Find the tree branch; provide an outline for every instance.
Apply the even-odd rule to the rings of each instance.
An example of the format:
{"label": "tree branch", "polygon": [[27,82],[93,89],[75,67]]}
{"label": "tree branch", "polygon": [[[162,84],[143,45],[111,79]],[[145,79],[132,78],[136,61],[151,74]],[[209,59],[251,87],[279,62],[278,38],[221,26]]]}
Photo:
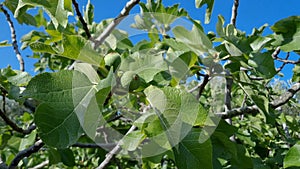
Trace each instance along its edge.
{"label": "tree branch", "polygon": [[[194,92],[195,91],[201,87],[202,83],[201,84],[199,83],[198,85],[193,88],[187,91],[190,93]],[[207,75],[209,79],[209,75],[205,74],[200,74],[202,73],[197,72],[197,75],[200,76],[204,77],[204,79]],[[198,80],[200,80],[199,78]]]}
{"label": "tree branch", "polygon": [[18,125],[14,123],[6,114],[6,110],[5,108],[6,104],[5,100],[7,92],[4,88],[0,86],[1,94],[2,92],[3,106],[3,110],[0,109],[0,116],[6,124],[10,126],[13,130],[23,134],[28,134],[32,132],[36,127],[34,124],[30,126],[29,127],[29,128],[25,130],[17,126]]}
{"label": "tree branch", "polygon": [[278,58],[275,59],[286,64],[299,64],[300,62],[300,60],[296,61],[292,60],[289,60]]}
{"label": "tree branch", "polygon": [[198,101],[203,92],[205,88],[205,87],[209,81],[209,75],[205,75],[204,78],[203,82],[202,83],[199,87],[199,91],[196,97],[196,98]]}
{"label": "tree branch", "polygon": [[278,58],[278,56],[281,50],[280,51],[280,47],[277,47],[273,53],[272,54],[273,59]]}
{"label": "tree branch", "polygon": [[272,58],[275,60],[277,60],[284,63],[285,64],[299,64],[300,62],[300,60],[296,61],[290,60],[288,60],[289,55],[289,51],[286,58],[284,59],[279,58],[278,56],[281,50],[280,51],[280,47],[277,47],[273,53],[272,54]]}
{"label": "tree branch", "polygon": [[33,167],[29,168],[30,169],[39,169],[44,168],[49,164],[49,160],[47,160]]}
{"label": "tree branch", "polygon": [[286,58],[284,59],[278,57],[278,56],[280,52],[280,48],[278,46],[274,52],[273,52],[272,56],[274,60],[279,60],[277,61],[283,62],[283,65],[288,64],[299,64],[300,62],[300,60],[296,61],[292,60],[288,60],[289,56],[290,53],[288,51]]}
{"label": "tree branch", "polygon": [[[275,100],[269,103],[272,108],[275,109],[287,103],[296,93],[300,91],[300,82],[299,82],[297,83],[296,83],[289,89]],[[259,108],[255,105],[251,106],[249,106],[240,108],[236,108],[228,111],[227,112],[217,113],[217,115],[221,115],[222,120],[223,119],[226,119],[234,117],[239,115],[248,114],[256,114],[259,112]]]}
{"label": "tree branch", "polygon": [[96,38],[95,39],[94,49],[97,49],[105,40],[111,33],[114,29],[129,13],[132,8],[139,3],[140,0],[129,0],[131,1],[127,2],[125,6],[120,13],[106,28],[102,33],[101,35]]}
{"label": "tree branch", "polygon": [[[116,154],[121,150],[121,146],[120,145],[121,141],[119,141],[115,147],[109,152],[106,154],[106,158],[102,162],[97,168],[98,169],[104,169],[109,163],[113,158],[115,154]],[[136,126],[132,125],[130,129],[129,129],[125,135],[125,136],[132,132],[136,129]]]}
{"label": "tree branch", "polygon": [[258,107],[255,105],[251,106],[249,106],[240,108],[236,108],[228,111],[227,112],[217,113],[217,115],[221,115],[222,120],[223,119],[227,119],[237,116],[247,114],[252,114],[254,115],[258,113],[259,111]]}
{"label": "tree branch", "polygon": [[79,19],[79,20],[83,26],[83,28],[88,38],[90,39],[91,37],[90,30],[89,32],[88,26],[83,17],[79,9],[79,6],[76,0],[72,0],[73,5],[75,9],[77,15]]}
{"label": "tree branch", "polygon": [[39,150],[40,148],[44,146],[44,143],[40,140],[38,140],[38,141],[34,143],[35,144],[30,147],[26,149],[19,152],[12,161],[10,165],[9,164],[9,169],[16,169],[18,165],[18,164],[23,158],[28,157]]}
{"label": "tree branch", "polygon": [[300,82],[296,83],[289,89],[278,98],[273,101],[270,103],[271,107],[275,109],[276,108],[281,106],[285,104],[299,91],[300,91]]}
{"label": "tree branch", "polygon": [[[287,63],[283,62],[284,63],[280,66],[282,67],[280,67],[276,70],[278,74],[283,68],[284,68]],[[290,55],[290,52],[288,52],[285,59],[288,59]]]}
{"label": "tree branch", "polygon": [[[139,3],[140,0],[129,0],[131,1],[127,2],[125,6],[120,13],[106,28],[98,37],[94,38],[90,38],[90,41],[91,39],[93,43],[92,43],[94,47],[92,48],[96,49],[100,46],[111,33],[114,29],[129,13],[132,8]],[[81,22],[83,23],[84,19],[82,18],[82,22],[81,20],[79,16],[80,13],[79,8],[77,13],[77,11],[74,2],[76,3],[76,1],[74,0],[72,0],[73,3],[77,14]],[[72,65],[70,66],[69,66],[68,70],[72,70],[77,62],[78,61],[74,61]],[[87,28],[85,29],[84,27],[85,31],[88,30]],[[77,8],[78,8],[78,4],[77,3]]]}
{"label": "tree branch", "polygon": [[18,132],[22,134],[29,134],[37,127],[33,124],[34,125],[29,126],[29,128],[25,130],[21,128],[10,119],[7,116],[0,108],[0,115],[1,117],[7,125],[9,125],[13,130]]}
{"label": "tree branch", "polygon": [[7,10],[3,7],[3,4],[0,4],[0,8],[3,12],[6,18],[8,24],[10,28],[12,41],[13,48],[17,58],[19,62],[20,67],[20,71],[25,71],[25,64],[23,59],[18,48],[17,40],[14,25]]}
{"label": "tree branch", "polygon": [[235,28],[236,26],[236,20],[238,13],[239,0],[234,0],[234,3],[232,7],[232,11],[231,20],[230,24],[232,24]]}

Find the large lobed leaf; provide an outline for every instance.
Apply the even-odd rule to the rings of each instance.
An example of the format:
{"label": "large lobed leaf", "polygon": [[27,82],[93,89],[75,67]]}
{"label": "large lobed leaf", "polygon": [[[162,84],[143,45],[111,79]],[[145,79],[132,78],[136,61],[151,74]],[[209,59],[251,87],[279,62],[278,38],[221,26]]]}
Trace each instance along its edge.
{"label": "large lobed leaf", "polygon": [[211,139],[209,139],[203,143],[199,143],[199,136],[202,130],[193,128],[191,132],[177,145],[179,146],[174,147],[173,150],[176,162],[177,167],[181,169],[185,169],[198,168],[201,166],[205,167],[207,169],[211,169],[213,168],[212,157],[213,157],[212,150],[212,144],[210,140]]}
{"label": "large lobed leaf", "polygon": [[[194,138],[197,134],[190,132],[193,130],[191,126],[204,126],[207,117],[207,113],[204,109],[197,101],[194,96],[182,90],[170,87],[165,87],[160,89],[152,86],[149,86],[145,91],[146,96],[152,106],[154,110],[149,112],[136,121],[137,125],[149,136],[152,142],[147,145],[143,146],[143,151],[148,151],[153,152],[153,148],[157,150],[164,147],[164,151],[170,150],[173,147],[181,144],[179,148],[176,152],[178,154],[185,153],[189,153],[191,146],[186,144],[189,141],[183,142],[184,138],[190,139],[190,136]],[[199,141],[198,139],[197,142],[191,144],[197,144]],[[193,153],[190,155],[194,156]]]}
{"label": "large lobed leaf", "polygon": [[[54,73],[45,73],[38,75],[31,80],[23,94],[24,97],[29,97],[34,98],[42,102],[37,108],[35,115],[35,122],[40,132],[40,136],[47,145],[59,148],[64,148],[73,144],[74,144],[81,135],[83,131],[81,125],[84,115],[92,97],[94,97],[95,93],[101,88],[102,83],[100,83],[106,79],[99,81],[96,73],[90,73],[94,71],[91,66],[86,69],[81,68],[81,70],[86,70],[88,73],[84,73],[77,71],[62,71]],[[84,64],[86,68],[89,65]]]}
{"label": "large lobed leaf", "polygon": [[262,77],[267,78],[271,78],[277,73],[275,69],[274,61],[272,57],[270,52],[267,52],[263,53],[258,53],[252,54],[249,60],[248,59],[248,64],[255,68],[260,74]]}

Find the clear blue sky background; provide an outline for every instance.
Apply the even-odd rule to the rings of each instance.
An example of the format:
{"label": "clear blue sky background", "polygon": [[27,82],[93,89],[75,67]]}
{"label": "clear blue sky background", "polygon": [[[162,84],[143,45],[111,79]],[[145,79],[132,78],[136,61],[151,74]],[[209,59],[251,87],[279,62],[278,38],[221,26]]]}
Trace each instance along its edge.
{"label": "clear blue sky background", "polygon": [[[294,15],[300,15],[300,0],[240,0],[240,4],[238,12],[237,23],[237,28],[250,34],[253,28],[257,28],[267,23],[271,26],[277,21],[286,17]],[[215,4],[210,24],[204,25],[205,7],[196,10],[194,0],[163,0],[163,2],[166,6],[179,3],[181,7],[186,9],[193,18],[201,21],[202,22],[206,32],[211,31],[215,31],[215,27],[218,15],[220,14],[224,16],[227,23],[229,22],[231,15],[231,11],[233,0],[215,0]],[[113,18],[117,16],[127,1],[125,0],[112,0],[108,1],[100,0],[90,0],[95,6],[95,21],[99,23],[102,19]],[[0,49],[0,68],[3,68],[10,64],[15,69],[20,69],[14,53],[11,47],[0,48]],[[0,21],[1,25],[0,41],[6,40],[8,39],[11,43],[9,28],[5,20],[3,13],[0,13]],[[17,35],[17,39],[20,40],[23,35],[36,28],[28,26],[20,25],[15,20],[15,24]],[[26,66],[26,71],[27,71],[33,74],[33,68],[32,64],[36,61],[25,56],[31,54],[29,50],[21,51],[21,52],[25,60]],[[286,75],[284,79],[289,79],[291,75],[292,66],[288,66],[283,70]],[[82,10],[82,8],[87,2],[87,0],[78,0]],[[135,7],[130,13],[135,13],[139,12],[139,7]],[[272,34],[271,30],[268,28],[265,32],[265,34]],[[298,58],[300,56],[292,55],[293,58]],[[281,64],[275,63],[279,66]]]}

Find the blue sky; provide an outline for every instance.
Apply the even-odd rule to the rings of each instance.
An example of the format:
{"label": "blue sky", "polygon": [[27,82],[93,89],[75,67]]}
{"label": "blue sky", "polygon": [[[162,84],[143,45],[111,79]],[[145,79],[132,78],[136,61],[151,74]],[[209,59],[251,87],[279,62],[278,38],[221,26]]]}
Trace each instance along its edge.
{"label": "blue sky", "polygon": [[[300,0],[294,0],[240,0],[240,3],[237,20],[237,28],[249,34],[251,33],[253,28],[257,28],[267,23],[271,26],[277,21],[286,17],[294,15],[300,15]],[[195,9],[195,0],[162,0],[166,6],[179,3],[181,7],[186,9],[193,18],[201,21],[206,32],[210,31],[214,31],[218,15],[220,14],[224,16],[227,23],[229,22],[231,15],[231,11],[233,0],[215,0],[215,4],[210,24],[204,24],[205,8]],[[112,0],[108,1],[98,0],[90,0],[95,6],[95,21],[99,22],[103,19],[112,18],[117,16],[127,1],[125,0]],[[4,48],[0,48],[0,68],[7,67],[5,66],[10,65],[15,69],[20,69],[14,53],[11,47],[6,47]],[[6,23],[3,13],[0,13],[1,32],[0,37],[0,41],[7,40],[11,41],[10,38],[10,30]],[[23,35],[34,29],[34,27],[19,25],[15,20],[15,24],[17,35],[17,39],[20,40]],[[33,59],[25,57],[30,54],[30,50],[20,51],[25,60],[26,66],[26,70],[33,74],[33,68],[32,64],[36,61]],[[288,66],[284,71],[287,76],[283,79],[289,79],[291,76],[291,71],[292,67]],[[87,3],[87,0],[78,0],[79,5],[82,7]],[[130,13],[135,13],[139,12],[139,7],[135,7]],[[265,34],[272,34],[271,30],[269,28],[265,30]],[[299,58],[299,56],[293,55],[291,56],[295,58]]]}

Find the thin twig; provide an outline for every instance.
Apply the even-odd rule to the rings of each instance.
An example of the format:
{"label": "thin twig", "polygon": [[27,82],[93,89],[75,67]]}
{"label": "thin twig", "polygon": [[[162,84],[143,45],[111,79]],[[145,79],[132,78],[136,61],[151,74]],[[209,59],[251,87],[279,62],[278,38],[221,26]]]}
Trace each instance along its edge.
{"label": "thin twig", "polygon": [[[276,70],[278,74],[283,68],[284,68],[287,63],[286,62],[282,62],[284,63],[280,66],[282,67],[280,67]],[[287,60],[289,58],[290,54],[290,52],[288,52],[285,59]]]}
{"label": "thin twig", "polygon": [[288,51],[287,55],[288,56],[284,59],[278,57],[280,50],[280,49],[278,46],[274,52],[273,52],[272,56],[274,60],[277,60],[284,63],[285,64],[299,64],[300,62],[300,60],[296,61],[292,60],[288,60],[289,54],[290,54]]}
{"label": "thin twig", "polygon": [[132,8],[140,2],[140,0],[129,0],[131,1],[127,2],[125,6],[120,13],[106,28],[102,33],[101,35],[96,38],[95,39],[94,49],[97,49],[105,40],[111,33],[114,29],[129,13]]}
{"label": "thin twig", "polygon": [[[296,93],[300,91],[300,82],[296,83],[289,89],[279,97],[275,100],[269,103],[270,107],[271,107],[274,109],[275,109],[287,103]],[[248,114],[256,114],[259,112],[259,108],[255,105],[251,106],[249,106],[240,108],[236,108],[226,112],[218,113],[216,114],[221,116],[222,119],[226,119],[234,117],[239,115]]]}
{"label": "thin twig", "polygon": [[291,60],[281,59],[282,58],[277,58],[275,59],[286,64],[299,64],[300,62],[300,60],[295,61]]}
{"label": "thin twig", "polygon": [[234,0],[234,5],[233,3],[232,9],[231,22],[230,22],[235,28],[236,26],[236,20],[238,13],[239,0]]}
{"label": "thin twig", "polygon": [[299,64],[300,62],[300,60],[297,61],[289,60],[288,61],[289,53],[288,51],[286,58],[284,59],[279,58],[278,56],[281,50],[280,51],[280,47],[277,47],[273,53],[272,54],[272,58],[275,60],[277,60],[284,63],[285,64]]}
{"label": "thin twig", "polygon": [[[106,28],[98,37],[94,38],[91,37],[90,40],[92,40],[94,48],[95,49],[97,49],[105,40],[111,33],[114,29],[129,13],[132,8],[139,3],[140,0],[129,0],[131,1],[127,2],[125,6],[120,13]],[[74,61],[72,65],[68,67],[68,70],[72,70],[77,62],[78,61]],[[79,14],[80,14],[79,8],[77,13],[76,7],[75,6],[75,9],[80,20]],[[72,0],[74,7],[75,5],[73,1],[77,2],[74,0]],[[89,30],[84,28],[86,32],[86,30]],[[83,18],[82,19],[84,22]],[[83,23],[82,20],[81,22]],[[78,7],[78,4],[77,5]]]}
{"label": "thin twig", "polygon": [[40,140],[38,140],[38,141],[34,143],[35,144],[30,147],[26,149],[19,152],[12,161],[10,165],[9,164],[9,169],[16,169],[18,165],[18,164],[23,158],[28,157],[39,150],[40,148],[44,146],[44,143]]}
{"label": "thin twig", "polygon": [[89,39],[91,38],[91,36],[90,32],[88,28],[88,26],[83,17],[79,9],[79,6],[76,0],[72,0],[73,5],[74,7],[79,20],[81,23],[86,34]]}
{"label": "thin twig", "polygon": [[13,48],[17,58],[19,62],[20,67],[20,71],[25,71],[25,64],[23,59],[18,48],[17,40],[16,36],[16,32],[14,26],[14,25],[7,10],[3,7],[3,4],[0,4],[0,8],[3,12],[6,18],[8,24],[10,28],[12,41]]}
{"label": "thin twig", "polygon": [[[102,169],[106,167],[113,158],[115,154],[117,154],[121,149],[121,145],[120,147],[121,141],[119,141],[115,147],[108,153],[107,152],[106,157],[102,163],[96,168],[98,169]],[[132,132],[136,129],[136,126],[132,125],[130,129],[129,129],[125,135],[125,136]]]}
{"label": "thin twig", "polygon": [[[199,87],[200,89],[203,84],[203,83],[204,82],[200,83],[196,86],[189,90],[188,89],[188,93],[191,93],[199,89]],[[208,78],[210,77],[207,75],[203,75],[203,77],[204,77],[208,76]],[[200,79],[199,78],[199,80],[200,80]],[[203,81],[204,81],[204,80],[203,79]]]}
{"label": "thin twig", "polygon": [[47,160],[33,167],[27,169],[40,169],[45,167],[49,164],[49,160]]}
{"label": "thin twig", "polygon": [[196,98],[198,101],[203,92],[205,88],[205,87],[209,81],[209,75],[205,75],[204,78],[203,82],[202,83],[199,87],[199,91],[196,97]]}
{"label": "thin twig", "polygon": [[37,127],[34,124],[30,126],[29,127],[29,128],[25,130],[21,128],[15,123],[10,119],[7,116],[5,112],[3,112],[0,108],[0,116],[4,121],[6,124],[10,126],[13,130],[18,132],[22,134],[29,134]]}

